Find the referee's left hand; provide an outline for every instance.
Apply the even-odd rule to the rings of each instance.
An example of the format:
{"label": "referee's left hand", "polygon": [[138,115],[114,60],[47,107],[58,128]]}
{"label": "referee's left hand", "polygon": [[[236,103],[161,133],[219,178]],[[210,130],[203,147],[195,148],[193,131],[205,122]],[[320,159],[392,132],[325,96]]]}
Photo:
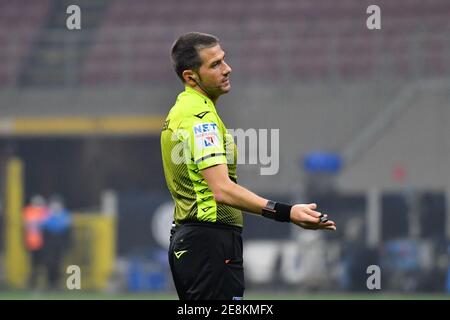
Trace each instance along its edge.
{"label": "referee's left hand", "polygon": [[[290,215],[291,222],[305,229],[309,229],[316,230],[320,229],[331,230],[336,230],[336,226],[334,221],[330,220],[322,223],[320,219],[321,213],[315,210],[318,206],[314,203],[309,204],[297,204],[292,207]],[[324,216],[327,217],[326,213]]]}

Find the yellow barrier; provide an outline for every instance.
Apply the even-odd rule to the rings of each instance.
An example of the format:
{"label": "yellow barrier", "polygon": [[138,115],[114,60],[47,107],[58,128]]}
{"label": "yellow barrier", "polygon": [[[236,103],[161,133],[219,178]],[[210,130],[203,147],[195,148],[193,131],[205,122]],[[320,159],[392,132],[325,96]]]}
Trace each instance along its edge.
{"label": "yellow barrier", "polygon": [[0,136],[50,136],[85,135],[89,136],[96,135],[153,135],[159,133],[164,122],[165,117],[161,116],[127,116],[90,117],[20,117],[16,118],[2,119],[3,130],[0,130]]}
{"label": "yellow barrier", "polygon": [[[65,260],[65,269],[70,265],[78,265],[81,270],[81,288],[89,290],[102,290],[106,288],[114,267],[115,260],[116,224],[115,216],[97,213],[73,213],[73,241],[71,249]],[[23,202],[23,162],[17,158],[13,158],[7,163],[6,178],[6,207],[4,228],[5,234],[5,279],[7,284],[13,288],[21,289],[26,287],[30,271],[30,259],[24,245],[23,222],[22,218]]]}
{"label": "yellow barrier", "polygon": [[113,271],[115,259],[115,237],[116,222],[114,216],[97,213],[75,213],[73,216],[73,239],[72,250],[66,260],[67,265],[78,265],[81,270],[81,288],[89,290],[102,290],[106,289],[109,279]]}
{"label": "yellow barrier", "polygon": [[23,162],[17,158],[13,158],[7,163],[6,178],[6,194],[5,231],[5,279],[7,284],[14,288],[25,288],[30,270],[29,265],[29,258],[25,249],[24,245],[22,216],[23,200]]}

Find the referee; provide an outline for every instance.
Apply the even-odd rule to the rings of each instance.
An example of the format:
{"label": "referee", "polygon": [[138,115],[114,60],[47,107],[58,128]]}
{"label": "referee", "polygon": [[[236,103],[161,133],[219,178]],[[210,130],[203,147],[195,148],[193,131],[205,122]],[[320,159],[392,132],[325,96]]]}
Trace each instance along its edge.
{"label": "referee", "polygon": [[179,94],[166,119],[161,135],[161,147],[164,171],[167,185],[175,203],[174,220],[169,251],[169,259],[172,275],[179,298],[183,300],[204,300],[209,299],[238,300],[243,298],[245,286],[244,281],[242,239],[241,234],[243,223],[242,210],[254,213],[279,222],[291,222],[305,229],[321,229],[336,230],[335,223],[316,211],[316,204],[305,204],[289,205],[265,199],[237,184],[236,167],[237,152],[234,141],[217,113],[216,103],[219,96],[230,91],[230,76],[232,69],[225,61],[225,54],[215,36],[203,33],[191,32],[183,35],[175,41],[171,53],[174,69],[185,86],[185,91]]}

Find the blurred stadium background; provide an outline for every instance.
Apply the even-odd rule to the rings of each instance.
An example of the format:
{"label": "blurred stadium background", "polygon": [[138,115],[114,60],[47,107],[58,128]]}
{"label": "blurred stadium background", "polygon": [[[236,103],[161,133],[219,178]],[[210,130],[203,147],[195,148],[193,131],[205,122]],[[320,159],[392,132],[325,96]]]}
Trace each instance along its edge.
{"label": "blurred stadium background", "polygon": [[[0,0],[0,299],[41,298],[45,299],[78,298],[176,298],[165,255],[172,207],[165,184],[160,157],[159,134],[163,119],[182,87],[171,67],[169,53],[172,42],[183,32],[200,31],[218,35],[232,67],[233,91],[220,99],[218,109],[229,128],[280,128],[280,169],[275,176],[260,176],[260,165],[240,165],[238,173],[241,184],[266,197],[292,202],[315,202],[338,223],[337,233],[309,232],[245,215],[244,250],[248,298],[314,298],[450,297],[450,169],[450,2],[446,0],[399,0],[395,1],[325,0],[230,1],[76,0]],[[64,266],[80,265],[82,290],[48,293],[44,271],[39,274],[39,289],[31,291],[26,285],[30,275],[30,259],[23,242],[22,210],[34,194],[62,196],[73,218],[71,245],[64,258]],[[366,29],[366,8],[373,3],[381,6],[382,30]],[[381,266],[381,290],[369,291],[366,286],[367,266],[375,264]],[[66,29],[66,8],[74,3],[81,7],[81,30]]]}

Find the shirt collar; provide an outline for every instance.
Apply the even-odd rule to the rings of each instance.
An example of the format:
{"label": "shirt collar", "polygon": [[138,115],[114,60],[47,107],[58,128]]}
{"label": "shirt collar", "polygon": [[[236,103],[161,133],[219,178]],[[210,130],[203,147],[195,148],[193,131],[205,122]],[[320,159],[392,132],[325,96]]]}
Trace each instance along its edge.
{"label": "shirt collar", "polygon": [[211,106],[215,109],[215,106],[213,102],[210,98],[198,91],[191,87],[187,85],[185,85],[185,91],[190,94],[195,94],[202,98],[206,103],[207,104]]}

